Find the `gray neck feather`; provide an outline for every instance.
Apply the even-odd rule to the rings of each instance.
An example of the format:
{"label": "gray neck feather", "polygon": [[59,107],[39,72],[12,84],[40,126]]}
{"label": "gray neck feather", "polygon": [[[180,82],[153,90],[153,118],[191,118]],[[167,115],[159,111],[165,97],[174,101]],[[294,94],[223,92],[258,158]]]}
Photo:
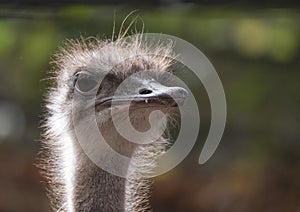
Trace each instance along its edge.
{"label": "gray neck feather", "polygon": [[116,136],[113,125],[106,125],[105,129],[103,129],[103,134],[106,139],[113,149],[131,158],[131,162],[127,168],[128,172],[128,175],[126,179],[109,173],[100,168],[91,161],[81,148],[78,143],[75,144],[76,156],[76,167],[74,171],[75,176],[74,180],[73,197],[74,211],[102,211],[106,212],[123,211],[129,212],[133,211],[137,212],[142,211],[150,211],[150,189],[151,181],[148,179],[143,177],[143,173],[150,172],[155,166],[154,159],[155,157],[154,152],[159,152],[165,147],[164,142],[159,142],[154,145],[150,145],[138,146],[125,140],[120,136]]}
{"label": "gray neck feather", "polygon": [[75,211],[124,211],[125,199],[125,179],[111,174],[101,169],[92,162],[84,153],[80,153],[80,163],[78,163],[75,177],[74,194],[74,207]]}

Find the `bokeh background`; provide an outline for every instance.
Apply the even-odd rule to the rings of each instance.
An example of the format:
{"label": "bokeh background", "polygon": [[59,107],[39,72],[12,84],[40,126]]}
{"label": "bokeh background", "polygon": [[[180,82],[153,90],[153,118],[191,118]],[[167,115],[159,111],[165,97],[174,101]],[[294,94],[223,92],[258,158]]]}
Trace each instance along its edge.
{"label": "bokeh background", "polygon": [[[126,15],[135,9],[145,24],[145,32],[152,32],[170,34],[186,40],[199,48],[208,57],[220,76],[226,93],[228,110],[227,124],[221,144],[211,159],[204,166],[197,163],[200,152],[206,137],[210,122],[210,111],[207,96],[200,82],[191,84],[201,105],[201,127],[198,141],[191,153],[180,165],[170,172],[157,178],[154,185],[152,202],[155,211],[250,212],[255,211],[286,212],[300,212],[300,53],[300,10],[291,4],[282,8],[278,5],[273,6],[259,5],[230,5],[223,1],[218,5],[202,4],[164,1],[141,5],[110,4],[100,3],[89,5],[57,2],[53,4],[28,6],[15,0],[15,4],[0,5],[0,165],[0,212],[33,212],[48,211],[49,207],[38,171],[33,165],[39,145],[39,123],[42,113],[43,95],[48,83],[43,80],[51,66],[49,62],[51,56],[66,39],[97,35],[105,37],[111,37],[115,13],[117,30]],[[140,21],[137,27],[141,28]]]}

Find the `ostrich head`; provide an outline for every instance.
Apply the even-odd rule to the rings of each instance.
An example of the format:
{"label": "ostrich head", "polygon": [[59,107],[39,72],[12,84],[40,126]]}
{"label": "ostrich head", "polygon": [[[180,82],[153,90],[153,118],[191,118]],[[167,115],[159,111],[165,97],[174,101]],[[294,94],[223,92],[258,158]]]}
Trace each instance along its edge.
{"label": "ostrich head", "polygon": [[[154,140],[145,144],[133,143],[128,138],[121,135],[116,126],[116,122],[121,127],[129,123],[137,131],[145,132],[154,126],[149,124],[149,116],[154,111],[159,110],[168,116],[187,96],[186,90],[180,87],[170,87],[164,84],[171,74],[173,65],[172,45],[155,45],[149,48],[142,40],[139,34],[131,43],[122,38],[112,42],[95,39],[68,42],[65,49],[61,49],[55,58],[53,86],[48,95],[47,114],[45,123],[42,156],[42,168],[45,176],[48,180],[49,195],[54,210],[79,211],[91,211],[95,210],[108,211],[143,211],[149,208],[147,179],[140,177],[143,171],[154,168],[153,161],[156,156],[162,153],[166,146],[167,138],[161,136],[156,140],[151,136],[140,138],[142,140]],[[95,121],[97,128],[108,145],[115,151],[131,159],[129,164],[124,168],[129,171],[125,178],[115,176],[103,170],[95,164],[82,148],[82,139],[84,144],[88,144],[98,134],[90,131],[89,123]],[[79,123],[83,129],[81,138],[79,139],[73,124]],[[162,127],[161,115],[156,114],[157,131]],[[91,149],[99,155],[107,155],[106,149]],[[124,122],[128,116],[130,122]]]}

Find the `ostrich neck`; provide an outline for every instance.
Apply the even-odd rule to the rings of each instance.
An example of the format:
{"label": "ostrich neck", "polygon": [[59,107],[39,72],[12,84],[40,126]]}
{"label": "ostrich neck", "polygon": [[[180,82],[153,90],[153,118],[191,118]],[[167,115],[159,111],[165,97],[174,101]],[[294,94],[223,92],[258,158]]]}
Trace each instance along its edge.
{"label": "ostrich neck", "polygon": [[[100,168],[90,160],[77,143],[75,143],[77,159],[76,158],[77,165],[75,169],[75,175],[73,191],[73,202],[75,211],[97,211],[112,212],[116,211],[120,212],[123,211],[139,211],[140,206],[136,203],[141,202],[150,202],[146,199],[140,200],[141,192],[143,197],[148,197],[149,189],[149,184],[147,179],[134,179],[134,175],[135,171],[139,171],[131,168],[130,173],[133,173],[127,179],[111,174]],[[115,132],[113,126],[110,126],[103,130],[103,135],[108,143],[113,149],[130,158],[132,157],[139,148],[124,139]],[[129,163],[127,169],[127,171],[131,166]],[[143,212],[145,208],[147,207],[143,206]]]}
{"label": "ostrich neck", "polygon": [[74,199],[75,211],[103,211],[107,212],[112,211],[124,211],[125,199],[125,189],[126,179],[111,174],[103,170],[96,165],[91,161],[84,155],[82,155],[81,163],[78,165],[76,174],[75,179],[76,182],[74,186]]}

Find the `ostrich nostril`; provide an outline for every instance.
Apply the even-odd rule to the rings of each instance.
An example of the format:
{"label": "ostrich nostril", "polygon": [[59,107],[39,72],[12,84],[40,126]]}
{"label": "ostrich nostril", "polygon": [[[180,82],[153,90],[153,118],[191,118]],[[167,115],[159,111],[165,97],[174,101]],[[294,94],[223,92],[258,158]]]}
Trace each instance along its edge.
{"label": "ostrich nostril", "polygon": [[151,94],[153,91],[145,88],[140,90],[139,89],[139,94],[145,95],[146,94]]}

